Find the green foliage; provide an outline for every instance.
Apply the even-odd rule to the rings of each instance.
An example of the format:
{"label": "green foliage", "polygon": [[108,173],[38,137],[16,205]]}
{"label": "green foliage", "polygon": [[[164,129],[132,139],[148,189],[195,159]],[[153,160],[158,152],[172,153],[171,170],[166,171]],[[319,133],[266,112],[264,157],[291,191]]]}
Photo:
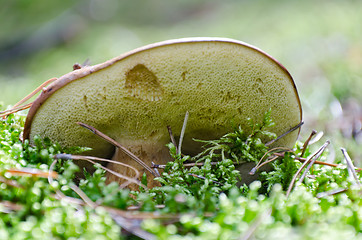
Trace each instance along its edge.
{"label": "green foliage", "polygon": [[285,158],[276,160],[270,164],[272,164],[272,166],[273,170],[269,172],[262,172],[261,174],[261,178],[266,186],[268,193],[272,188],[272,186],[276,184],[280,184],[282,186],[283,190],[287,190],[290,183],[293,177],[293,173],[295,173],[301,165],[298,161],[294,159],[294,154],[292,153],[285,153],[284,157]]}
{"label": "green foliage", "polygon": [[[272,171],[262,172],[259,179],[248,186],[236,187],[241,177],[235,167],[239,162],[257,162],[269,149],[264,145],[262,140],[276,138],[267,129],[273,124],[268,110],[261,125],[250,121],[252,132],[248,134],[239,128],[217,140],[207,141],[205,151],[193,157],[177,153],[176,148],[173,144],[168,144],[173,161],[168,163],[158,180],[162,186],[151,189],[142,189],[138,192],[121,189],[117,183],[106,184],[105,172],[98,164],[93,174],[85,172],[85,177],[79,181],[78,185],[82,192],[98,205],[124,210],[131,206],[137,208],[142,212],[151,212],[158,216],[166,216],[171,214],[173,220],[149,219],[142,221],[141,227],[161,239],[239,239],[256,226],[251,236],[255,239],[314,239],[324,237],[330,239],[362,239],[361,191],[350,178],[346,167],[313,166],[304,181],[296,184],[290,195],[286,198],[285,191],[301,164],[296,158],[301,156],[301,144],[297,143],[295,150],[272,162]],[[80,148],[64,149],[46,139],[35,138],[32,146],[27,142],[22,143],[19,139],[25,118],[15,115],[11,115],[0,123],[0,239],[67,239],[71,238],[84,239],[94,238],[101,239],[119,239],[124,237],[120,232],[120,228],[113,220],[107,209],[98,206],[94,209],[71,202],[59,199],[58,191],[74,199],[81,198],[73,190],[75,173],[81,170],[71,161],[59,161],[53,166],[59,175],[50,182],[39,175],[20,175],[10,174],[9,169],[22,168],[47,172],[54,160],[54,155],[60,153],[78,153],[88,149]],[[310,156],[312,151],[306,149],[304,158]],[[326,159],[328,152],[321,156],[321,160]],[[334,191],[343,189],[342,193],[333,194]],[[144,176],[141,183],[146,184]]]}
{"label": "green foliage", "polygon": [[252,119],[248,119],[249,126],[251,130],[251,133],[246,133],[240,126],[234,130],[234,132],[227,134],[219,139],[215,140],[201,141],[203,140],[195,140],[197,141],[205,143],[208,148],[195,157],[193,158],[199,161],[203,161],[206,158],[214,159],[212,158],[221,159],[229,159],[237,163],[248,162],[258,162],[263,156],[267,152],[268,148],[262,140],[263,139],[267,139],[271,140],[276,138],[276,134],[269,131],[267,129],[275,125],[271,118],[271,108],[264,115],[262,123],[254,123]]}

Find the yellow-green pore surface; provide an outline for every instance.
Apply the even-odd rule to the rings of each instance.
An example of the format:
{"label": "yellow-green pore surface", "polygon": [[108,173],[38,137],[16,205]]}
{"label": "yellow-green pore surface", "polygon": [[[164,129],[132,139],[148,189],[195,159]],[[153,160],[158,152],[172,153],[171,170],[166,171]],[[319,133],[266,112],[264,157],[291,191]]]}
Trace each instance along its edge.
{"label": "yellow-green pore surface", "polygon": [[[247,126],[246,119],[251,118],[260,123],[267,109],[272,108],[272,117],[276,124],[273,131],[279,135],[298,124],[301,119],[300,102],[293,82],[288,73],[274,61],[257,50],[232,42],[204,41],[206,42],[187,42],[158,46],[132,54],[101,70],[69,83],[52,94],[42,105],[35,114],[31,125],[30,140],[36,135],[47,136],[65,146],[88,146],[94,149],[93,154],[104,157],[111,157],[113,147],[90,132],[77,125],[76,122],[83,122],[93,126],[126,146],[138,145],[150,145],[156,148],[162,147],[170,141],[167,126],[171,126],[174,135],[178,136],[181,130],[185,114],[188,110],[189,114],[183,147],[184,154],[198,152],[192,139],[215,139],[233,130],[233,126]],[[292,146],[297,138],[298,130],[279,140],[278,146]]]}

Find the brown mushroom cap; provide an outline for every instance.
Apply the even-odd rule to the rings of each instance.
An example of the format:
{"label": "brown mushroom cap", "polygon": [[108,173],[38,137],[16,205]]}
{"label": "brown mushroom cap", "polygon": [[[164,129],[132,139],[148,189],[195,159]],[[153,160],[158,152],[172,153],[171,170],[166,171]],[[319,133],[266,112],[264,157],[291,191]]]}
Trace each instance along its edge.
{"label": "brown mushroom cap", "polygon": [[[240,125],[247,129],[247,117],[261,123],[264,114],[268,109],[272,108],[272,118],[276,124],[272,131],[279,135],[298,124],[302,118],[301,105],[293,79],[286,69],[270,56],[258,49],[245,43],[229,39],[213,38],[187,38],[162,42],[145,46],[127,53],[98,65],[85,67],[71,72],[61,77],[45,89],[33,104],[27,117],[24,132],[24,138],[32,140],[35,135],[46,136],[64,146],[87,146],[93,149],[92,154],[101,157],[111,157],[114,152],[113,146],[86,130],[78,126],[75,122],[81,122],[91,125],[114,139],[132,151],[148,164],[152,161],[156,163],[163,163],[168,160],[165,144],[170,141],[167,126],[171,127],[176,136],[181,130],[185,113],[190,112],[182,148],[184,154],[192,154],[199,151],[199,146],[191,139],[216,139],[233,130],[233,126]],[[278,146],[292,147],[296,140],[299,131],[295,131],[276,142]]]}

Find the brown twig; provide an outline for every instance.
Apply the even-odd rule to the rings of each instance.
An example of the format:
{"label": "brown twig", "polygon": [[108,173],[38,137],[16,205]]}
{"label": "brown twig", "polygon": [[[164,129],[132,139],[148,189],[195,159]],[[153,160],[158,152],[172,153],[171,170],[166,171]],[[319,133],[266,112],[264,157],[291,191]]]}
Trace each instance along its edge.
{"label": "brown twig", "polygon": [[[325,162],[319,161],[315,161],[315,164],[328,166],[335,167],[341,166],[341,164],[337,164]],[[295,156],[295,159],[301,162],[304,162],[308,160],[305,158],[303,158]],[[275,155],[282,157],[284,157],[284,154],[282,153],[272,153]],[[357,171],[361,171],[362,170],[361,168],[357,168]]]}
{"label": "brown twig", "polygon": [[307,145],[308,147],[310,141],[312,138],[317,132],[316,130],[312,130],[312,131],[308,138],[303,145],[301,155],[299,156],[303,157],[307,148]]}
{"label": "brown twig", "polygon": [[143,167],[148,171],[155,176],[157,176],[157,175],[153,169],[151,168],[135,155],[116,141],[100,131],[93,127],[87,124],[80,122],[75,122],[79,125],[89,130],[95,134],[96,135],[102,138],[108,142],[122,150],[125,153],[131,158]]}

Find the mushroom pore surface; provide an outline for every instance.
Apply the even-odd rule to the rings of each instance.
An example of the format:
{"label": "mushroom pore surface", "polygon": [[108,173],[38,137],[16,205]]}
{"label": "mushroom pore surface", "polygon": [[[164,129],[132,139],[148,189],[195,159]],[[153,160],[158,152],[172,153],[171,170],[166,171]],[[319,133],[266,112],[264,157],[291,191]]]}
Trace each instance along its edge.
{"label": "mushroom pore surface", "polygon": [[[131,150],[149,165],[151,161],[161,163],[168,161],[166,143],[170,142],[167,127],[169,125],[177,138],[181,130],[185,113],[190,112],[181,152],[187,154],[194,154],[200,151],[199,145],[191,139],[216,139],[229,132],[239,125],[248,130],[247,117],[257,122],[261,122],[266,111],[271,108],[275,125],[271,130],[279,135],[301,122],[301,106],[295,85],[289,73],[275,60],[258,49],[234,40],[201,38],[174,40],[147,46],[101,64],[76,70],[60,78],[45,90],[34,103],[29,113],[23,135],[31,140],[36,135],[47,137],[63,146],[87,146],[93,149],[90,154],[101,157],[112,157],[114,147],[89,131],[77,125],[76,122],[82,122],[90,125],[101,131]],[[279,146],[292,147],[296,140],[299,131],[294,131],[275,143]]]}

